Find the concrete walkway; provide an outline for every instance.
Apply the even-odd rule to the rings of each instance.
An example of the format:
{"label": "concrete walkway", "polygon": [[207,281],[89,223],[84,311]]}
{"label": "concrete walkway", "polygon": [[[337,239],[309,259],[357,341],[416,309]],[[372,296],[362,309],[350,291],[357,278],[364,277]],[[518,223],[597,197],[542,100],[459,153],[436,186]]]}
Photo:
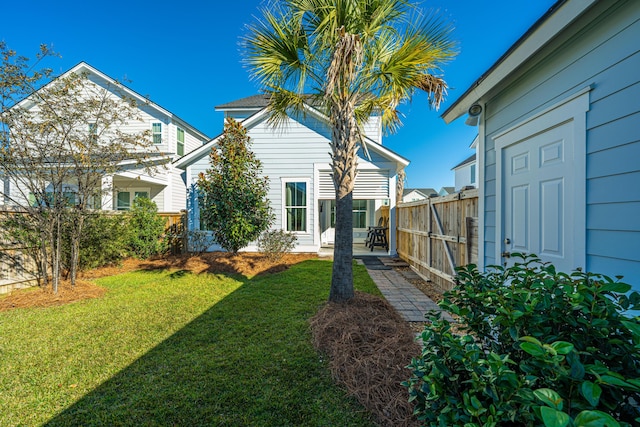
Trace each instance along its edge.
{"label": "concrete walkway", "polygon": [[367,257],[360,260],[365,266],[370,276],[380,290],[384,297],[402,316],[408,322],[425,322],[425,315],[428,311],[433,310],[443,313],[443,318],[453,322],[452,318],[448,313],[444,311],[431,299],[407,280],[400,272],[395,271],[392,267],[409,266],[401,261],[390,258]]}

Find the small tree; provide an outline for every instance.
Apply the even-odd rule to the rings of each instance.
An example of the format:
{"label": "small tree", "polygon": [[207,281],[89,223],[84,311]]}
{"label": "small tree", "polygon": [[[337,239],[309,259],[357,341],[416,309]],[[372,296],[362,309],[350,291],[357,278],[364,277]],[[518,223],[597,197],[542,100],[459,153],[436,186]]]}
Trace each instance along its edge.
{"label": "small tree", "polygon": [[210,156],[211,168],[200,175],[197,186],[199,193],[200,219],[213,232],[216,242],[229,252],[236,253],[250,242],[258,238],[269,226],[273,217],[267,198],[268,188],[268,178],[261,175],[262,165],[250,148],[250,139],[245,128],[232,118],[228,118],[224,127],[224,133],[219,142],[217,149],[212,150]]}
{"label": "small tree", "polygon": [[[143,121],[136,101],[128,96],[119,83],[103,85],[95,83],[87,73],[69,73],[50,81],[52,75],[49,70],[32,71],[39,60],[51,54],[44,46],[33,64],[0,41],[0,177],[4,181],[0,187],[0,196],[23,215],[22,221],[3,221],[6,233],[7,224],[13,224],[37,237],[36,245],[40,248],[40,275],[46,283],[50,277],[53,289],[57,291],[62,261],[67,257],[72,284],[76,283],[84,221],[100,204],[103,193],[102,179],[125,170],[143,168],[150,173],[159,165],[168,160],[154,147],[149,131],[138,131],[128,125]],[[64,233],[70,238],[69,257],[62,253]],[[65,220],[71,222],[65,232]]]}
{"label": "small tree", "polygon": [[139,197],[134,200],[130,215],[129,226],[130,230],[129,249],[133,255],[139,258],[144,259],[162,252],[166,249],[166,245],[162,241],[162,236],[164,233],[166,224],[163,218],[158,215],[156,203],[145,197]]}

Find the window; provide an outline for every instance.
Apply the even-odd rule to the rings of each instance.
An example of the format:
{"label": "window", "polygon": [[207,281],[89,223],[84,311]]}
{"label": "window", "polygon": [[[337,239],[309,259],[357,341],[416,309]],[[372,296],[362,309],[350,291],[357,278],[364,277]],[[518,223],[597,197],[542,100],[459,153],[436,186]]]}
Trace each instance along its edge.
{"label": "window", "polygon": [[162,142],[162,124],[160,123],[153,123],[152,126],[152,131],[153,143],[156,144],[161,144]]}
{"label": "window", "polygon": [[177,128],[177,154],[181,156],[184,155],[184,130],[180,128]]}
{"label": "window", "polygon": [[97,124],[95,123],[89,123],[88,125],[89,141],[92,143],[96,143],[97,141],[98,136],[97,131]]}
{"label": "window", "polygon": [[471,184],[475,184],[476,182],[476,164],[472,164],[470,170],[470,182]]}
{"label": "window", "polygon": [[130,210],[132,206],[133,201],[138,198],[141,197],[149,198],[149,190],[136,190],[134,191],[118,191],[117,196],[117,204],[116,209],[120,211],[125,210]]}
{"label": "window", "polygon": [[307,182],[285,182],[285,198],[284,208],[286,220],[286,231],[303,232],[307,231]]}
{"label": "window", "polygon": [[353,228],[363,229],[367,227],[366,219],[367,215],[367,200],[353,200]]}

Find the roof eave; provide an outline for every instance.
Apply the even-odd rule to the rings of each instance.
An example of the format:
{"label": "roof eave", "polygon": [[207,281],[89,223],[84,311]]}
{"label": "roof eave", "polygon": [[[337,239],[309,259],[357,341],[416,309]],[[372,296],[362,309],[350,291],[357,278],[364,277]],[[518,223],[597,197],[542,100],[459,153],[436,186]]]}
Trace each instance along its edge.
{"label": "roof eave", "polygon": [[482,99],[485,95],[553,39],[559,33],[595,4],[598,0],[558,0],[548,11],[529,28],[525,34],[516,41],[496,62],[461,95],[441,116],[447,124],[464,115],[472,105]]}

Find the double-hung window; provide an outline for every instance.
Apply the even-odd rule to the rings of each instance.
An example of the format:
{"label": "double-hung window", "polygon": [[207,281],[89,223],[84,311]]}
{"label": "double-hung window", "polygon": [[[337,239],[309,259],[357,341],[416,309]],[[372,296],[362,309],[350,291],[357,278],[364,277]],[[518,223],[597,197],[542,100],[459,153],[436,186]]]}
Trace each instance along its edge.
{"label": "double-hung window", "polygon": [[353,219],[353,229],[362,229],[367,228],[367,210],[368,200],[353,200],[353,207],[352,211],[353,211],[352,215]]}
{"label": "double-hung window", "polygon": [[161,144],[162,142],[162,123],[152,123],[152,135],[153,143],[156,144]]}
{"label": "double-hung window", "polygon": [[307,232],[308,206],[308,183],[305,181],[292,181],[284,181],[284,224],[286,231],[295,232]]}
{"label": "double-hung window", "polygon": [[184,155],[184,138],[185,140],[184,130],[180,128],[177,128],[177,154],[181,156]]}

